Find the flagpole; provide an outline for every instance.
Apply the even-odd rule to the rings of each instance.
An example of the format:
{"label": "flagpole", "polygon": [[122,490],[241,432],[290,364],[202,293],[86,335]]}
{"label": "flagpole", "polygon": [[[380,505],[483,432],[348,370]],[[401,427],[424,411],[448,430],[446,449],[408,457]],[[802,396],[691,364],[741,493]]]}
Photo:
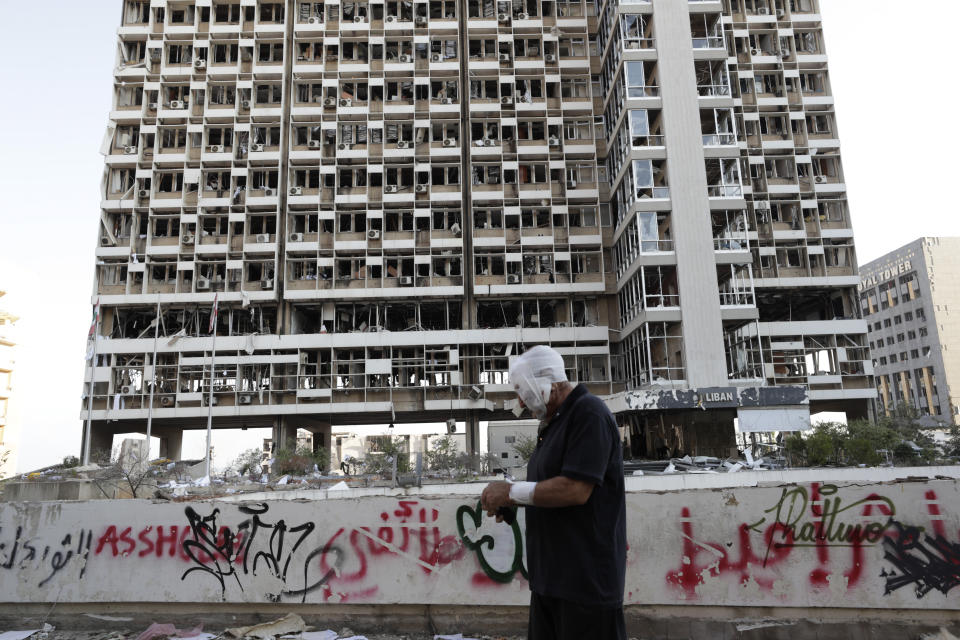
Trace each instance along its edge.
{"label": "flagpole", "polygon": [[209,389],[208,394],[208,410],[206,440],[205,465],[205,475],[209,481],[210,473],[210,453],[212,429],[213,385],[214,387],[215,362],[216,344],[217,326],[216,328],[217,305],[217,298],[215,296],[211,319],[212,331],[212,342]]}
{"label": "flagpole", "polygon": [[153,350],[153,354],[151,363],[152,369],[152,377],[149,398],[148,414],[146,430],[146,457],[148,461],[151,456],[149,455],[152,429],[152,416],[154,401],[154,397],[157,380],[157,361],[158,339],[160,320],[160,303],[158,294],[157,311],[155,321],[155,326]]}
{"label": "flagpole", "polygon": [[97,361],[97,352],[100,318],[99,297],[95,309],[95,315],[93,333],[93,345],[92,356],[90,362],[90,374],[87,403],[87,417],[84,436],[83,453],[83,466],[90,464],[90,451],[92,420],[92,409],[95,380],[95,369]]}

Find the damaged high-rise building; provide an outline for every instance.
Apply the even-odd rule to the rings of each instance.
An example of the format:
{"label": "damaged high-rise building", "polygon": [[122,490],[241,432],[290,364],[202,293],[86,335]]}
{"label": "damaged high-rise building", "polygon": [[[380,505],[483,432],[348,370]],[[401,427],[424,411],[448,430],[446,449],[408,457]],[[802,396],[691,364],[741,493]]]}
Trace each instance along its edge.
{"label": "damaged high-rise building", "polygon": [[[735,417],[744,430],[790,428],[820,409],[864,415],[875,392],[856,294],[858,277],[817,0],[634,1],[530,0],[346,0],[269,2],[253,0],[123,1],[106,156],[94,297],[101,305],[90,419],[90,449],[103,449],[114,433],[153,429],[168,456],[178,455],[181,430],[204,427],[212,379],[214,428],[273,427],[275,441],[291,443],[300,427],[328,436],[333,424],[465,420],[469,448],[477,447],[477,422],[512,417],[508,361],[527,346],[548,342],[564,355],[570,380],[586,383],[616,411],[632,456],[730,452]],[[219,304],[214,374],[209,319],[215,297]]]}

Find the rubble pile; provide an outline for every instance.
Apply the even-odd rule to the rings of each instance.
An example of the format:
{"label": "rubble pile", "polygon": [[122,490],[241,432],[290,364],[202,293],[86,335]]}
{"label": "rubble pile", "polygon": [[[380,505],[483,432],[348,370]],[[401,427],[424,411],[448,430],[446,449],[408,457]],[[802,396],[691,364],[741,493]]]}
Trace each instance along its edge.
{"label": "rubble pile", "polygon": [[667,475],[681,473],[734,473],[745,469],[754,471],[775,470],[785,468],[785,462],[782,458],[767,456],[756,459],[747,451],[744,459],[736,459],[730,458],[724,459],[708,456],[687,456],[656,461],[624,460],[624,471],[625,475],[641,476],[646,475]]}

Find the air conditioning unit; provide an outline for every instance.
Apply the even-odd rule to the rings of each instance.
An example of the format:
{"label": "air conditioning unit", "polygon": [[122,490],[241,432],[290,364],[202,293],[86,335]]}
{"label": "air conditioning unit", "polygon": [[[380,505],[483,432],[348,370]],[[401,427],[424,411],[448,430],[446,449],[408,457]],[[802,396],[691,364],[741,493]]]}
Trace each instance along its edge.
{"label": "air conditioning unit", "polygon": [[446,147],[454,147],[458,144],[457,143],[456,139],[450,138],[445,138],[443,141],[443,146]]}
{"label": "air conditioning unit", "polygon": [[451,225],[450,230],[455,236],[460,236],[462,230],[459,224],[455,222]]}
{"label": "air conditioning unit", "polygon": [[407,149],[411,147],[412,146],[410,142],[404,141],[402,140],[397,142],[397,148],[400,149]]}
{"label": "air conditioning unit", "polygon": [[507,284],[516,284],[520,283],[520,276],[516,274],[508,274],[506,277]]}
{"label": "air conditioning unit", "polygon": [[417,26],[426,26],[427,24],[427,18],[422,16],[420,16],[416,18],[415,23]]}
{"label": "air conditioning unit", "polygon": [[304,240],[304,234],[302,233],[295,232],[290,234],[290,241],[293,242],[303,242]]}
{"label": "air conditioning unit", "polygon": [[380,229],[368,229],[367,234],[367,238],[371,240],[376,240],[380,239]]}
{"label": "air conditioning unit", "polygon": [[253,394],[241,394],[238,398],[238,403],[242,405],[248,405],[252,403],[253,398]]}
{"label": "air conditioning unit", "polygon": [[352,145],[347,143],[339,143],[337,147],[339,151],[340,150],[348,150],[352,148]]}
{"label": "air conditioning unit", "polygon": [[549,146],[559,146],[560,144],[560,139],[556,137],[549,137],[548,142]]}
{"label": "air conditioning unit", "polygon": [[250,148],[251,152],[263,152],[264,150],[264,146],[265,145],[257,143],[259,144],[252,144]]}
{"label": "air conditioning unit", "polygon": [[454,100],[455,99],[447,97],[449,98],[443,98],[441,101],[442,104],[454,104]]}
{"label": "air conditioning unit", "polygon": [[321,21],[319,17],[313,16],[315,17],[310,17],[307,22],[309,24],[321,24]]}
{"label": "air conditioning unit", "polygon": [[484,138],[483,141],[483,146],[495,146],[495,141],[489,138]]}
{"label": "air conditioning unit", "polygon": [[567,188],[570,189],[576,189],[577,187],[577,182],[572,180],[569,180],[567,184]]}
{"label": "air conditioning unit", "polygon": [[342,107],[352,107],[352,99],[348,99],[344,98],[339,100],[339,106]]}
{"label": "air conditioning unit", "polygon": [[198,291],[205,290],[210,290],[210,280],[206,278],[199,277],[196,282],[196,288]]}
{"label": "air conditioning unit", "polygon": [[520,103],[527,103],[531,101],[527,98],[528,97],[523,96],[519,96],[516,100]]}
{"label": "air conditioning unit", "polygon": [[178,110],[186,108],[185,107],[185,102],[180,100],[174,100],[170,102],[170,108]]}
{"label": "air conditioning unit", "polygon": [[135,389],[133,385],[123,385],[121,388],[121,395],[132,395],[135,393]]}
{"label": "air conditioning unit", "polygon": [[194,242],[194,236],[190,233],[188,232],[184,234],[183,239],[182,241],[184,245],[192,245]]}
{"label": "air conditioning unit", "polygon": [[267,197],[272,197],[277,195],[275,189],[271,188],[265,188],[264,191],[264,196]]}
{"label": "air conditioning unit", "polygon": [[550,63],[555,63],[557,59],[556,55],[552,54],[546,54],[545,57],[545,62]]}
{"label": "air conditioning unit", "polygon": [[249,110],[251,107],[251,101],[247,99],[241,101],[241,108],[245,110]]}
{"label": "air conditioning unit", "polygon": [[455,418],[451,418],[446,421],[447,430],[448,434],[455,434],[457,430],[457,422]]}
{"label": "air conditioning unit", "polygon": [[768,13],[768,8],[765,6],[759,6],[757,9],[757,13],[760,15],[767,15]]}
{"label": "air conditioning unit", "polygon": [[503,96],[501,99],[501,104],[504,105],[509,105],[513,104],[513,98],[510,96]]}
{"label": "air conditioning unit", "polygon": [[296,186],[295,187],[291,187],[289,191],[289,195],[294,196],[298,196],[302,195],[303,189],[302,187]]}
{"label": "air conditioning unit", "polygon": [[511,59],[511,58],[510,54],[506,53],[500,53],[499,58],[500,62],[505,63],[509,63]]}
{"label": "air conditioning unit", "polygon": [[152,111],[156,111],[158,107],[158,103],[156,102],[152,102],[148,103],[148,109]]}
{"label": "air conditioning unit", "polygon": [[269,243],[270,241],[270,234],[257,234],[255,237],[257,243]]}
{"label": "air conditioning unit", "polygon": [[441,54],[436,53],[431,55],[431,60],[434,62],[440,62],[442,58]]}
{"label": "air conditioning unit", "polygon": [[409,63],[413,61],[411,56],[406,54],[404,54],[399,56],[399,62],[402,63]]}
{"label": "air conditioning unit", "polygon": [[525,13],[522,12],[517,14],[517,19],[520,20],[527,20],[529,17],[529,15]]}
{"label": "air conditioning unit", "polygon": [[149,51],[149,56],[152,61],[159,61],[161,58],[161,50],[158,48],[150,48]]}
{"label": "air conditioning unit", "polygon": [[160,398],[160,402],[161,406],[166,407],[172,406],[174,403],[174,398],[169,396],[164,396]]}
{"label": "air conditioning unit", "polygon": [[127,154],[133,154],[137,153],[137,147],[135,146],[125,146],[124,149],[124,153]]}
{"label": "air conditioning unit", "polygon": [[398,185],[385,185],[383,188],[384,193],[397,193],[399,189]]}
{"label": "air conditioning unit", "polygon": [[206,60],[202,59],[198,59],[194,60],[194,67],[198,69],[204,69],[206,66]]}
{"label": "air conditioning unit", "polygon": [[312,149],[319,149],[321,146],[321,141],[319,140],[312,140],[308,141],[308,147]]}
{"label": "air conditioning unit", "polygon": [[388,15],[385,19],[385,22],[389,23],[393,23],[397,21],[397,17],[392,15]]}
{"label": "air conditioning unit", "polygon": [[324,107],[332,107],[336,106],[337,102],[335,98],[330,97],[323,99],[323,103]]}
{"label": "air conditioning unit", "polygon": [[821,175],[819,175],[815,177],[815,182],[818,183],[822,183],[826,182],[826,177]]}
{"label": "air conditioning unit", "polygon": [[273,289],[274,283],[273,278],[265,278],[260,281],[261,288],[266,290]]}
{"label": "air conditioning unit", "polygon": [[753,48],[752,50],[751,48],[751,55],[756,56],[760,53],[758,49]]}
{"label": "air conditioning unit", "polygon": [[415,192],[418,193],[426,193],[428,189],[428,185],[424,184],[419,184],[415,185]]}
{"label": "air conditioning unit", "polygon": [[360,16],[359,15],[354,17],[354,23],[364,23],[366,19],[362,16]]}
{"label": "air conditioning unit", "polygon": [[476,385],[472,385],[468,393],[468,397],[473,400],[479,400],[483,398],[484,394],[483,389]]}
{"label": "air conditioning unit", "polygon": [[409,276],[401,276],[399,279],[400,286],[413,286],[413,277]]}
{"label": "air conditioning unit", "polygon": [[202,405],[207,406],[211,405],[216,406],[218,403],[218,398],[214,396],[211,403],[211,399],[206,392],[202,397]]}
{"label": "air conditioning unit", "polygon": [[532,324],[539,324],[540,320],[538,314],[532,314],[530,317],[529,322]]}
{"label": "air conditioning unit", "polygon": [[150,196],[150,191],[147,189],[140,189],[138,193],[139,198],[149,198]]}
{"label": "air conditioning unit", "polygon": [[213,153],[222,153],[224,149],[222,145],[211,145],[209,146],[208,147],[208,152]]}

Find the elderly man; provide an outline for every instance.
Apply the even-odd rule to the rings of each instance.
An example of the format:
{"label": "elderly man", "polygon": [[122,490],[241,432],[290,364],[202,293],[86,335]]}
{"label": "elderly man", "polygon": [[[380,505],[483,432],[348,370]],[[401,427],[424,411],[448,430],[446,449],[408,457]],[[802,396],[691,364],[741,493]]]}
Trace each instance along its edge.
{"label": "elderly man", "polygon": [[510,377],[522,405],[540,420],[536,448],[529,462],[526,482],[491,482],[484,490],[480,501],[490,516],[507,506],[522,505],[526,507],[526,545],[531,594],[528,640],[576,639],[625,640],[623,605],[626,554],[625,499],[621,445],[614,417],[599,398],[589,393],[583,383],[575,387],[567,381],[562,356],[547,346],[535,346],[517,358],[510,367]]}

